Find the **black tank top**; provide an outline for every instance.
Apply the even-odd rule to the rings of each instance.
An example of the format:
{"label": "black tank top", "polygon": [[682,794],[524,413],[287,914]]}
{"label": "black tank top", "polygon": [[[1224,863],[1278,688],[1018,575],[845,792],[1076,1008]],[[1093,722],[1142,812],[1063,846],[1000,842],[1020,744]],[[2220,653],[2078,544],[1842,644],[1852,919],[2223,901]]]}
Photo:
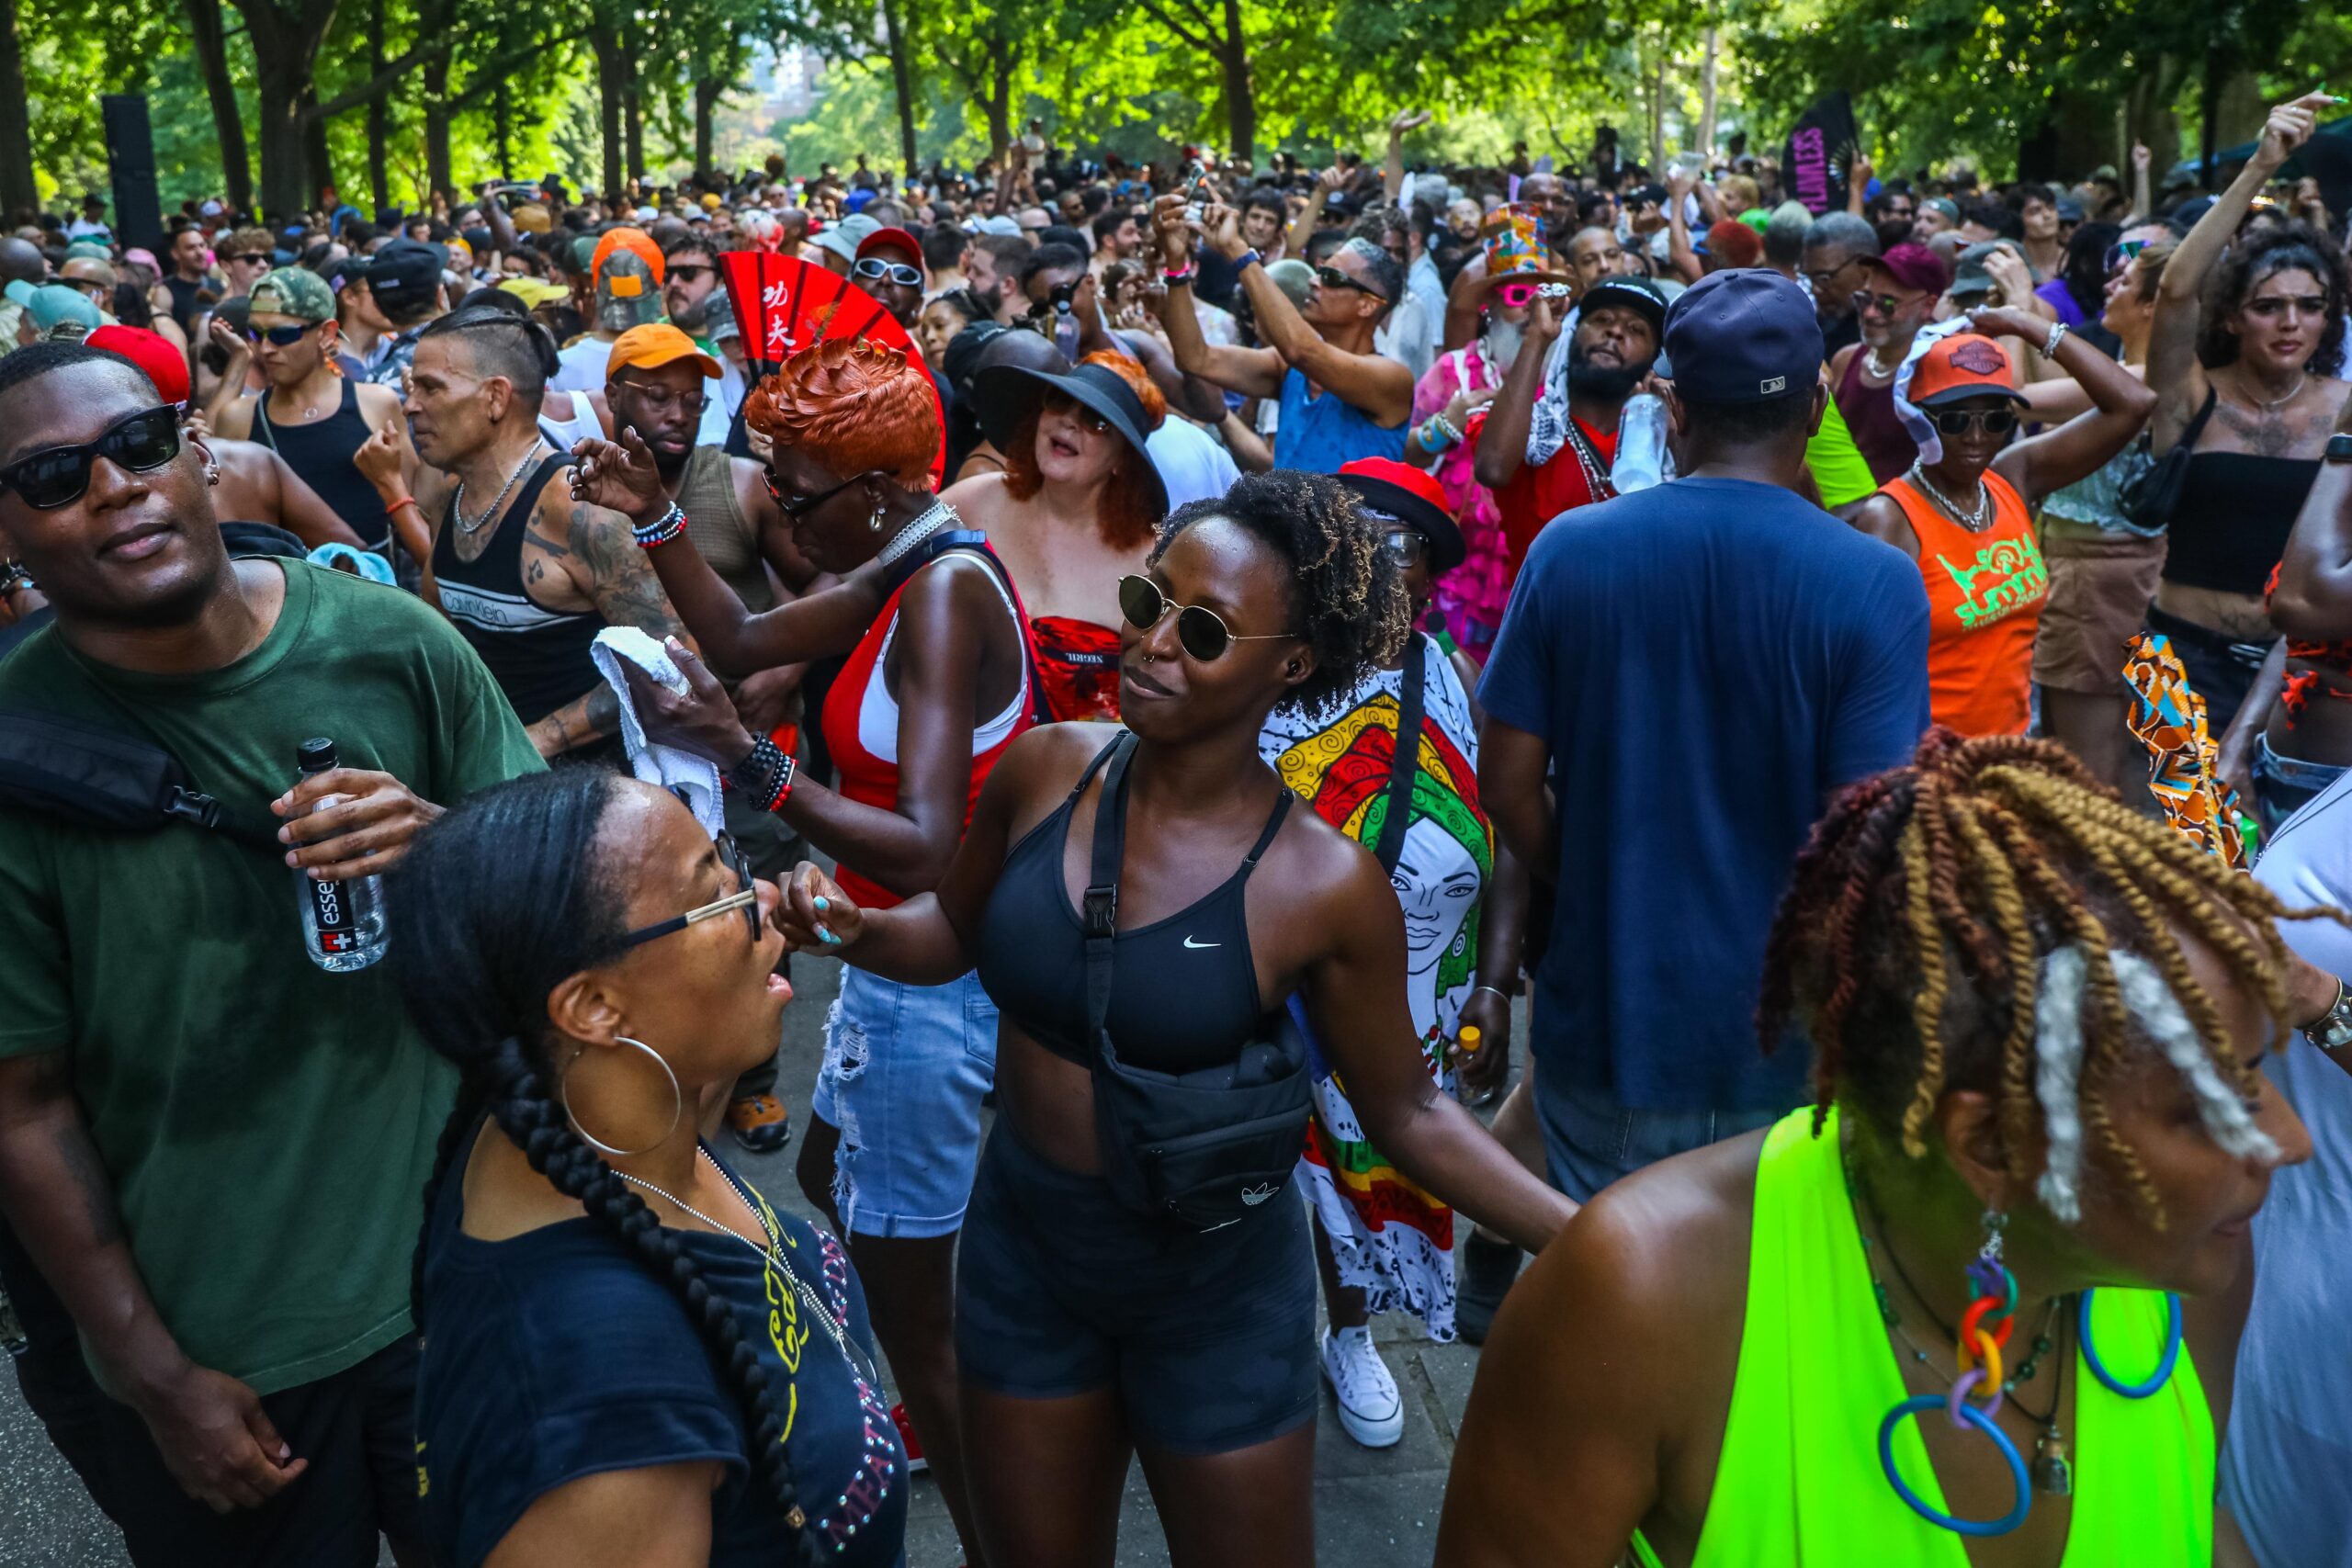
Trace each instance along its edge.
{"label": "black tank top", "polygon": [[2170,525],[2168,549],[2162,574],[2167,582],[2259,597],[2281,558],[2297,515],[2321,468],[2321,460],[2275,457],[2219,451],[2192,452]]}
{"label": "black tank top", "polygon": [[[1280,829],[1295,796],[1283,788],[1261,833],[1232,876],[1190,907],[1148,925],[1116,933],[1113,988],[1104,1023],[1124,1063],[1172,1075],[1230,1063],[1248,1042],[1263,1036],[1260,989],[1249,942],[1244,899],[1246,880]],[[1023,836],[1007,857],[984,910],[976,973],[1000,1010],[1054,1055],[1082,1066],[1090,1062],[1084,930],[1062,876],[1065,845],[1074,807],[1113,750],[1106,744],[1062,805]]]}
{"label": "black tank top", "polygon": [[338,409],[322,420],[305,424],[274,425],[268,416],[269,393],[263,393],[256,401],[254,438],[276,451],[370,549],[382,551],[390,534],[390,522],[378,491],[355,466],[352,456],[372,434],[359,409],[356,386],[345,378]]}
{"label": "black tank top", "polygon": [[435,547],[433,566],[445,614],[483,660],[521,722],[529,726],[591,690],[600,680],[590,655],[591,644],[606,623],[596,613],[568,613],[544,607],[528,598],[521,575],[521,554],[526,523],[546,483],[570,459],[560,452],[546,457],[520,488],[511,505],[494,525],[489,543],[479,559],[461,562],[456,551],[457,526],[454,503]]}

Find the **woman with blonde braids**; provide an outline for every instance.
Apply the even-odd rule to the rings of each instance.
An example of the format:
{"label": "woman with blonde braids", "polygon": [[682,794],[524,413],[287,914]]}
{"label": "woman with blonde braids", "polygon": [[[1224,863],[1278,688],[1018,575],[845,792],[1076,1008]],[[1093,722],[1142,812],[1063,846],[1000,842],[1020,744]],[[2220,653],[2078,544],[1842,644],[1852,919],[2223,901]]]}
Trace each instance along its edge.
{"label": "woman with blonde braids", "polygon": [[2279,1168],[2309,1157],[2309,1135],[2258,1071],[2264,1050],[2338,1015],[2340,987],[2286,951],[2274,922],[2338,913],[2287,908],[2263,886],[2123,806],[2058,746],[2015,737],[1964,740],[1938,728],[1908,765],[1840,795],[1802,855],[1770,942],[1759,1028],[1767,1048],[1811,1045],[1817,1103],[1767,1130],[1667,1160],[1608,1189],[1514,1289],[1489,1340],[1462,1432],[1438,1546],[1438,1568],[1641,1563],[1855,1562],[1891,1568],[2252,1562],[2215,1492],[2215,1462],[2250,1280],[2249,1223]]}

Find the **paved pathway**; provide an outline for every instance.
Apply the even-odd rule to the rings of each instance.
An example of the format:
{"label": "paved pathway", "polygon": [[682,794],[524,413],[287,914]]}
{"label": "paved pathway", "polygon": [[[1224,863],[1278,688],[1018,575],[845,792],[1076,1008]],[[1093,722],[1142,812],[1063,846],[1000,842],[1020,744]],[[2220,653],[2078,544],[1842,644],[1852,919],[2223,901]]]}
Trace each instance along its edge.
{"label": "paved pathway", "polygon": [[[1339,1428],[1327,1387],[1318,1431],[1314,1500],[1319,1562],[1349,1568],[1428,1568],[1455,1431],[1476,1371],[1476,1351],[1466,1345],[1434,1346],[1419,1336],[1416,1320],[1392,1315],[1375,1325],[1375,1337],[1405,1394],[1406,1434],[1397,1447],[1375,1453],[1355,1447]],[[92,1504],[23,1404],[12,1377],[0,1376],[0,1568],[119,1568],[128,1562],[119,1534]],[[797,1129],[819,1056],[822,1019],[836,988],[837,966],[811,960],[801,964],[798,998],[787,1012],[782,1084],[791,1095]],[[908,1568],[958,1568],[962,1556],[934,1486],[916,1479],[907,1541]],[[1117,1568],[1147,1568],[1168,1562],[1159,1521],[1138,1467],[1127,1478]],[[768,1159],[737,1158],[738,1168],[775,1203],[805,1213],[787,1150]]]}

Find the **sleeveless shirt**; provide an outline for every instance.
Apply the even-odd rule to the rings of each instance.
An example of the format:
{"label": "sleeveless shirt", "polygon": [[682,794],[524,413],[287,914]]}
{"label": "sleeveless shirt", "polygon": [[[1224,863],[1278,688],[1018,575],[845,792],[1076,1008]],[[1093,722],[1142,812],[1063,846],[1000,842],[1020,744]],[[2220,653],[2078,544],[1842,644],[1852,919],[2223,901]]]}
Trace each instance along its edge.
{"label": "sleeveless shirt", "polygon": [[1984,533],[1973,532],[1952,521],[1906,478],[1892,480],[1882,491],[1901,507],[1919,540],[1918,561],[1931,612],[1928,665],[1933,721],[1970,737],[2023,733],[2029,724],[2031,653],[2048,587],[2048,576],[2030,517],[2017,490],[1990,468],[1982,478],[1995,514]]}
{"label": "sleeveless shirt", "polygon": [[606,623],[596,612],[573,613],[550,609],[530,599],[522,579],[521,554],[527,521],[544,487],[567,459],[560,452],[544,457],[498,521],[480,558],[461,562],[456,552],[457,525],[454,513],[438,534],[433,562],[444,612],[485,663],[523,725],[531,725],[593,689],[600,680],[590,655],[591,644]]}
{"label": "sleeveless shirt", "polygon": [[391,531],[390,521],[375,486],[355,466],[352,456],[373,434],[359,410],[356,388],[349,378],[342,378],[339,407],[324,419],[303,424],[275,425],[268,416],[269,393],[264,392],[255,401],[253,438],[277,452],[286,462],[372,550],[384,551]]}
{"label": "sleeveless shirt", "polygon": [[743,514],[732,478],[730,458],[718,446],[693,447],[675,497],[685,515],[687,536],[707,564],[754,615],[774,607],[775,600],[752,525]]}

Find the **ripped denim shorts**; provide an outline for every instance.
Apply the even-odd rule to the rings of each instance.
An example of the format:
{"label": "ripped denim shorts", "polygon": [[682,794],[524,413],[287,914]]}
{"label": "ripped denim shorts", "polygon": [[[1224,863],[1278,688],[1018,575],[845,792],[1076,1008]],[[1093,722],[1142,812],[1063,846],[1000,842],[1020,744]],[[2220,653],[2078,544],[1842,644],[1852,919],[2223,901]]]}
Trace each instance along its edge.
{"label": "ripped denim shorts", "polygon": [[840,1130],[833,1195],[844,1232],[876,1237],[921,1239],[952,1235],[959,1228],[971,1192],[981,1139],[981,1100],[993,1082],[999,1011],[973,973],[937,987],[908,986],[844,967],[838,998],[827,1017],[825,1052],[810,1106],[814,1114]]}

